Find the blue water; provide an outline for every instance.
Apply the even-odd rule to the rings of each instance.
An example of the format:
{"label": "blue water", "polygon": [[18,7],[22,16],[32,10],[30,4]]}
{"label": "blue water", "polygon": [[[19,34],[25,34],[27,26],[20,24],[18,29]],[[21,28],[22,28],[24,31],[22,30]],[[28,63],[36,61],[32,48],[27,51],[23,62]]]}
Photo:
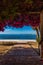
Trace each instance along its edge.
{"label": "blue water", "polygon": [[36,40],[36,35],[28,34],[0,34],[0,39],[20,39],[24,40],[22,39],[31,40],[29,39],[33,40]]}

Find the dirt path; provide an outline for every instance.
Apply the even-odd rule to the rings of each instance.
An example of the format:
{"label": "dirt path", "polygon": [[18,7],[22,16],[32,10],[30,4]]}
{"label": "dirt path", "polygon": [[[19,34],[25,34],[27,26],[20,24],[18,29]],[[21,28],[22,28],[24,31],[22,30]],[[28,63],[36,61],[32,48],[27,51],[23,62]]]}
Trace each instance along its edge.
{"label": "dirt path", "polygon": [[[28,44],[17,44],[15,45],[14,45],[10,51],[8,51],[6,55],[10,55],[19,56],[28,56],[26,55],[31,56],[38,56],[37,52],[33,49],[32,45]],[[35,48],[36,50],[38,49],[36,48]]]}
{"label": "dirt path", "polygon": [[[0,60],[0,65],[19,65],[17,64],[22,65],[43,65],[43,63],[40,62],[40,58],[38,54],[37,54],[35,50],[34,52],[34,50],[31,46],[30,44],[17,44],[13,45],[11,49],[3,56],[1,57],[0,55],[0,58],[3,60]],[[36,50],[38,49],[36,48],[35,48]]]}

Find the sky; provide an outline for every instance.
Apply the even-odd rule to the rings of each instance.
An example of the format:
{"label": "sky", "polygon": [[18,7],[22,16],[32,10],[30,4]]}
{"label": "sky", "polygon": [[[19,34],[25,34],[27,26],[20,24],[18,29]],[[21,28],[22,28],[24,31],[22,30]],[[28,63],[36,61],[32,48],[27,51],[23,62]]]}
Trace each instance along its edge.
{"label": "sky", "polygon": [[36,31],[31,28],[33,27],[29,26],[25,26],[21,28],[18,28],[6,26],[4,32],[1,31],[0,34],[36,34]]}

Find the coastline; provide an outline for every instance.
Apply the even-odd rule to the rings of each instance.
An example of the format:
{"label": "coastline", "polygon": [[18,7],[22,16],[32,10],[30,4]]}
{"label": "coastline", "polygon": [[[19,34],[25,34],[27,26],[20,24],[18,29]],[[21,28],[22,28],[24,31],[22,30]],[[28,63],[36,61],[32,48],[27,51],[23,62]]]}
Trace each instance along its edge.
{"label": "coastline", "polygon": [[6,39],[8,40],[0,40],[1,43],[1,41],[4,42],[14,42],[21,43],[32,42],[36,42],[36,40],[21,40],[15,39],[17,40],[12,39],[14,40],[8,39],[10,40]]}

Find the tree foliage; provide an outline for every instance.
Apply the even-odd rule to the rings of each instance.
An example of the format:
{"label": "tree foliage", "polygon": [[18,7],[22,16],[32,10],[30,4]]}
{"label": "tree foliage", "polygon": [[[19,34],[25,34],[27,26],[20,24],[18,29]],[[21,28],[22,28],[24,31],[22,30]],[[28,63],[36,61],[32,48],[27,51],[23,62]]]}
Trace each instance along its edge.
{"label": "tree foliage", "polygon": [[5,16],[11,16],[12,15],[13,16],[18,13],[26,13],[27,11],[27,13],[31,11],[41,11],[43,8],[43,0],[36,0],[38,1],[34,0],[0,0],[0,19],[2,15],[3,18],[3,16],[7,17]]}
{"label": "tree foliage", "polygon": [[[31,12],[33,11],[34,13],[35,11],[38,12],[39,11],[40,12],[43,9],[43,0],[38,0],[36,1],[36,0],[0,0],[0,30],[2,30],[3,32],[4,28],[7,25],[15,26],[15,27],[22,27],[23,25],[28,25],[31,24],[32,26],[35,26],[35,24],[36,24],[36,26],[39,24],[36,24],[36,23],[39,22],[40,18],[39,18],[39,14],[38,15],[36,14],[36,15],[30,15],[30,14],[28,14],[31,11]],[[29,20],[30,20],[30,23],[29,23]],[[28,14],[28,16],[26,14]],[[33,21],[35,21],[35,23]],[[18,19],[20,19],[18,20]],[[37,20],[37,22],[36,21]],[[18,21],[20,21],[18,22]],[[26,17],[27,16],[27,17]],[[30,19],[31,19],[31,20]],[[31,21],[32,21],[32,22]],[[34,23],[34,24],[33,23]]]}

